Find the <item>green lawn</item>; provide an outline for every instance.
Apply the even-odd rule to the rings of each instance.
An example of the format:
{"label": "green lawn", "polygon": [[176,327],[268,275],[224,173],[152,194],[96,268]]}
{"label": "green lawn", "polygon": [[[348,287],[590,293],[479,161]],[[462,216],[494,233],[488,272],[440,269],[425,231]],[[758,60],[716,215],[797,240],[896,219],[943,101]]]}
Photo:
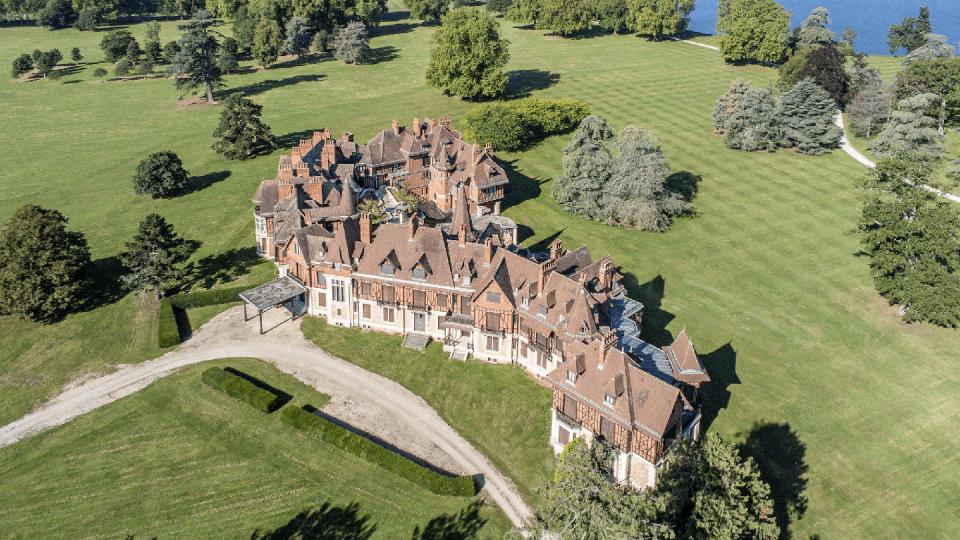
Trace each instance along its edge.
{"label": "green lawn", "polygon": [[520,367],[471,361],[467,362],[451,361],[438,342],[432,343],[424,352],[402,347],[402,337],[376,333],[364,333],[357,329],[345,329],[329,325],[322,319],[307,317],[301,323],[305,336],[330,353],[398,382],[428,402],[440,416],[494,463],[499,470],[514,480],[524,497],[530,501],[535,497],[534,490],[552,471],[553,453],[548,444],[550,424],[551,390],[535,382]]}
{"label": "green lawn", "polygon": [[[527,247],[558,235],[569,248],[586,243],[595,257],[611,253],[636,295],[646,303],[645,337],[661,345],[686,326],[715,379],[706,389],[709,427],[730,440],[746,439],[758,421],[783,425],[797,436],[802,463],[784,464],[808,473],[792,485],[810,498],[807,513],[793,524],[795,537],[852,538],[881,537],[953,538],[960,535],[960,512],[953,500],[960,489],[958,414],[953,389],[960,380],[960,333],[925,325],[905,325],[875,292],[854,231],[859,209],[854,183],[862,168],[842,152],[814,158],[787,151],[750,154],[726,149],[709,123],[715,100],[737,76],[762,86],[774,83],[778,72],[760,66],[727,66],[716,51],[671,41],[655,43],[630,35],[565,40],[504,26],[511,48],[512,92],[585,100],[617,130],[634,123],[658,132],[673,170],[696,177],[695,217],[678,221],[667,234],[651,234],[609,227],[563,213],[549,195],[567,137],[554,137],[524,154],[502,154],[517,189],[504,209],[519,225]],[[186,237],[202,241],[193,262],[224,253],[232,271],[216,275],[216,284],[239,279],[253,283],[273,273],[270,264],[250,265],[238,250],[253,250],[250,197],[260,179],[273,176],[280,153],[243,163],[228,162],[208,150],[219,109],[180,104],[169,80],[95,82],[91,76],[94,64],[54,85],[48,81],[0,82],[0,135],[6,144],[0,159],[0,221],[27,201],[61,209],[89,237],[96,259],[114,257],[148,211],[163,213]],[[329,61],[292,64],[228,78],[228,84],[264,105],[264,119],[288,146],[314,128],[353,132],[363,142],[396,118],[407,124],[414,117],[452,115],[455,126],[470,105],[426,87],[423,78],[431,30],[408,20],[390,20],[371,43],[381,63],[357,67]],[[48,327],[3,319],[0,339],[0,424],[15,419],[78,375],[156,356],[155,303],[132,295]],[[128,178],[146,152],[175,149],[193,175],[205,175],[207,187],[173,200],[157,201],[133,195]],[[0,64],[9,66],[15,55],[38,48],[79,46],[90,59],[101,59],[95,44],[103,35],[11,27],[0,32]],[[526,491],[544,468],[534,457],[526,463],[491,455]],[[471,420],[456,421],[453,406],[447,419],[489,455]],[[164,23],[163,41],[174,38],[173,23]]]}
{"label": "green lawn", "polygon": [[[139,392],[14,446],[0,449],[0,482],[5,494],[0,500],[0,538],[124,538],[128,533],[140,538],[248,538],[256,530],[271,531],[290,523],[301,512],[329,507],[313,518],[298,523],[322,528],[329,535],[338,529],[344,538],[365,538],[361,531],[374,527],[373,539],[408,538],[415,526],[422,527],[438,516],[450,517],[470,505],[471,499],[440,497],[368,463],[307,436],[280,422],[279,413],[268,415],[200,383],[200,373],[211,366],[234,367],[292,396],[291,404],[322,406],[330,397],[256,359],[225,359],[196,365],[158,381]],[[511,525],[497,508],[484,506],[478,516],[488,522],[479,537],[499,538]]]}

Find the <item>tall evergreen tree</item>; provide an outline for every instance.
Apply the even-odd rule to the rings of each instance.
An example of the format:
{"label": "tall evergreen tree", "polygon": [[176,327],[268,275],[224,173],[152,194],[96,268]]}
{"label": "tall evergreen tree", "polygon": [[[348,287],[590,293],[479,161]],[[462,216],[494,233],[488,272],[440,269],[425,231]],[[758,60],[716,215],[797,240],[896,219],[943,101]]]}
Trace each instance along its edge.
{"label": "tall evergreen tree", "polygon": [[790,14],[779,4],[773,0],[720,0],[718,6],[717,43],[724,58],[730,61],[755,60],[778,63],[786,56],[787,50],[784,43],[789,33]]}
{"label": "tall evergreen tree", "polygon": [[340,30],[333,43],[333,56],[346,62],[356,65],[365,60],[369,55],[370,50],[368,33],[366,28],[362,23],[356,22],[352,22]]}
{"label": "tall evergreen tree", "polygon": [[956,52],[955,48],[947,43],[947,36],[936,34],[926,34],[924,37],[925,41],[924,45],[915,49],[906,56],[901,62],[901,66],[908,66],[924,60],[934,60],[938,58],[948,58],[954,56]]}
{"label": "tall evergreen tree", "polygon": [[833,47],[837,35],[826,27],[831,23],[827,9],[823,7],[819,7],[812,10],[811,15],[801,23],[798,35],[797,48],[810,48]]}
{"label": "tall evergreen tree", "polygon": [[510,57],[508,50],[509,42],[501,38],[499,25],[488,13],[468,8],[457,8],[444,16],[440,28],[436,30],[431,38],[432,45],[426,79],[431,86],[445,90],[451,94],[469,99],[490,98],[503,94],[508,78],[502,71]]}
{"label": "tall evergreen tree", "polygon": [[922,94],[913,97],[901,100],[898,104],[897,110],[893,111],[877,139],[870,143],[868,149],[873,153],[882,157],[894,157],[900,154],[922,154],[930,158],[938,158],[944,150],[940,144],[944,137],[935,128],[937,121],[923,113],[936,102],[937,96],[933,94]]}
{"label": "tall evergreen tree", "polygon": [[46,209],[33,205],[24,205],[16,211],[0,232],[0,313],[34,321],[48,321],[70,311],[85,299],[88,285],[88,271],[91,260],[88,245],[82,233],[66,230],[67,219],[59,211]]}
{"label": "tall evergreen tree", "polygon": [[252,52],[253,57],[265,68],[276,62],[283,45],[283,39],[281,30],[277,22],[271,18],[263,17],[257,25],[255,31]]}
{"label": "tall evergreen tree", "polygon": [[628,17],[627,15],[628,26],[637,33],[651,36],[656,41],[660,41],[664,35],[673,35],[683,32],[689,26],[689,16],[695,6],[694,0],[627,0]]}
{"label": "tall evergreen tree", "polygon": [[783,140],[782,126],[779,120],[777,107],[770,89],[758,88],[748,90],[740,99],[740,104],[732,113],[724,125],[724,144],[728,147],[748,151],[762,150],[775,151]]}
{"label": "tall evergreen tree", "polygon": [[168,151],[152,153],[138,164],[136,173],[132,178],[135,192],[139,195],[150,194],[154,198],[167,197],[177,192],[185,187],[189,178],[189,173],[183,166],[181,161],[175,153]]}
{"label": "tall evergreen tree", "polygon": [[612,173],[614,133],[604,119],[589,114],[574,133],[571,141],[563,151],[563,174],[555,179],[552,193],[554,198],[569,212],[596,219],[601,215],[601,200],[603,186],[609,179]]}
{"label": "tall evergreen tree", "polygon": [[739,107],[741,99],[746,92],[750,90],[750,83],[738,78],[732,82],[729,91],[718,98],[714,111],[711,116],[715,131],[721,134],[725,132],[726,123],[732,116],[735,110]]}
{"label": "tall evergreen tree", "polygon": [[833,122],[838,112],[837,105],[826,91],[813,82],[811,78],[806,78],[781,97],[778,109],[778,116],[783,124],[784,141],[783,145],[795,147],[797,152],[814,155],[822,155],[826,149],[837,147],[842,130]]}
{"label": "tall evergreen tree", "polygon": [[924,45],[926,41],[924,35],[932,33],[929,9],[922,6],[918,17],[905,17],[900,25],[893,24],[889,27],[887,43],[889,44],[891,54],[895,54],[901,48],[905,48],[909,53]]}
{"label": "tall evergreen tree", "polygon": [[131,289],[144,289],[154,291],[158,300],[168,291],[180,285],[183,275],[183,269],[178,267],[189,258],[189,247],[184,239],[180,238],[169,223],[159,214],[149,214],[140,224],[137,233],[132,242],[126,242],[126,251],[119,254],[119,259],[127,271],[123,279]]}
{"label": "tall evergreen tree", "polygon": [[919,94],[932,94],[936,96],[934,104],[925,112],[929,115],[936,118],[938,132],[943,136],[945,126],[949,123],[955,123],[960,117],[960,58],[952,57],[918,61],[897,74],[894,91],[897,100],[905,99]]}
{"label": "tall evergreen tree", "polygon": [[286,54],[295,54],[298,59],[309,50],[311,30],[307,25],[305,19],[301,17],[294,17],[287,22],[286,27],[286,39],[284,43],[283,52]]}
{"label": "tall evergreen tree", "polygon": [[261,122],[262,106],[257,104],[237,93],[232,93],[224,101],[224,108],[221,113],[219,125],[212,135],[219,139],[214,143],[213,148],[217,153],[223,154],[229,159],[243,160],[255,156],[257,152],[266,147],[274,148],[276,146],[275,137],[271,134],[269,126]]}
{"label": "tall evergreen tree", "polygon": [[881,161],[860,183],[866,198],[859,226],[864,248],[871,256],[870,265],[877,291],[892,304],[899,304],[907,322],[928,321],[938,325],[956,328],[960,325],[960,220],[960,214],[946,202],[938,202],[936,195],[920,187],[929,184],[932,167],[927,159],[902,155]]}
{"label": "tall evergreen tree", "polygon": [[208,12],[203,10],[198,12],[186,23],[178,26],[178,30],[183,32],[177,43],[179,50],[173,57],[166,71],[167,75],[175,77],[176,88],[184,92],[181,98],[189,93],[196,93],[201,87],[205,90],[208,104],[215,104],[213,92],[223,86],[221,73],[216,63],[216,55],[218,47],[217,32],[212,30],[222,24]]}

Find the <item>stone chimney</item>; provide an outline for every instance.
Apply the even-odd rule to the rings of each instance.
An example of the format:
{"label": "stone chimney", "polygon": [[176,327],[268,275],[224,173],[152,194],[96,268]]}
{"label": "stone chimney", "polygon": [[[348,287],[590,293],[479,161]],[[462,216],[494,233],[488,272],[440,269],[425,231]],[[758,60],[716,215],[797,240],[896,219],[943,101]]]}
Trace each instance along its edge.
{"label": "stone chimney", "polygon": [[551,247],[550,256],[551,260],[555,261],[561,257],[563,252],[561,240],[558,238],[553,241]]}
{"label": "stone chimney", "polygon": [[602,287],[607,291],[612,290],[613,270],[613,265],[612,261],[608,256],[601,261],[600,270],[600,279]]}
{"label": "stone chimney", "polygon": [[600,349],[600,356],[598,360],[598,366],[602,368],[606,357],[609,351],[614,348],[617,342],[617,335],[615,330],[612,329],[602,336],[602,343]]}
{"label": "stone chimney", "polygon": [[349,132],[343,134],[342,141],[345,142],[354,142],[354,134]]}
{"label": "stone chimney", "polygon": [[372,218],[370,213],[366,212],[361,212],[359,221],[360,237],[360,241],[368,244],[372,243]]}
{"label": "stone chimney", "polygon": [[392,123],[392,129],[395,134],[399,134],[400,130],[399,125],[397,120],[393,120]]}
{"label": "stone chimney", "polygon": [[458,240],[460,246],[465,246],[467,233],[465,224],[461,224],[458,233]]}
{"label": "stone chimney", "polygon": [[446,117],[441,117],[439,120],[439,124],[449,130],[452,130],[452,126],[451,117],[449,116],[444,116]]}
{"label": "stone chimney", "polygon": [[485,266],[489,266],[492,262],[494,250],[493,247],[493,242],[491,238],[487,238],[485,242],[484,257],[484,262]]}
{"label": "stone chimney", "polygon": [[408,231],[409,229],[409,240],[413,240],[416,234],[419,224],[419,216],[415,213],[410,219],[409,226]]}

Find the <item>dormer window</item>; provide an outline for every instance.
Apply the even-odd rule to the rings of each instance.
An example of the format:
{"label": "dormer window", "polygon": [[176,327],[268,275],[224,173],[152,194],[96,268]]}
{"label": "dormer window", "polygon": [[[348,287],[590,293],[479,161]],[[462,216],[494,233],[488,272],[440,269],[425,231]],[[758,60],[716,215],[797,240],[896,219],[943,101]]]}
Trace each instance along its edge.
{"label": "dormer window", "polygon": [[567,380],[571,385],[575,385],[577,374],[571,371],[567,371]]}
{"label": "dormer window", "polygon": [[498,304],[500,303],[500,293],[489,291],[486,294],[486,302]]}
{"label": "dormer window", "polygon": [[389,276],[393,276],[395,271],[394,267],[390,264],[386,263],[381,266],[381,274],[384,275]]}
{"label": "dormer window", "polygon": [[299,244],[295,244],[295,250],[294,248],[295,254],[300,255],[301,253],[301,249]]}
{"label": "dormer window", "polygon": [[529,307],[529,301],[528,297],[525,296],[521,298],[521,303],[522,307],[526,308]]}
{"label": "dormer window", "polygon": [[615,400],[614,396],[608,393],[607,393],[604,400],[604,404],[612,408],[614,405],[614,400]]}
{"label": "dormer window", "polygon": [[421,268],[414,268],[412,272],[413,278],[413,279],[418,280],[425,280],[426,276],[426,272]]}

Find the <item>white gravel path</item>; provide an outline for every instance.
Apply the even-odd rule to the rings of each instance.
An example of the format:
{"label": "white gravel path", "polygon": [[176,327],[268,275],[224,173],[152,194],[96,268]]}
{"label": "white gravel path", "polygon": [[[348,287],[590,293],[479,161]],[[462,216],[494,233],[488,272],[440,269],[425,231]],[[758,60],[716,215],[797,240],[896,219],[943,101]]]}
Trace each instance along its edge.
{"label": "white gravel path", "polygon": [[[117,372],[74,385],[39,408],[20,419],[0,428],[0,447],[9,445],[142,389],[153,381],[185,366],[209,360],[231,357],[254,357],[270,362],[279,369],[332,396],[324,411],[438,467],[458,473],[483,476],[483,489],[518,528],[530,512],[513,483],[505,477],[479,452],[442,419],[423,399],[396,383],[329,354],[305,339],[299,329],[299,321],[287,321],[260,337],[256,318],[244,323],[242,307],[234,307],[215,317],[179,348],[159,358],[139,364],[122,366]],[[267,329],[282,321],[289,313],[277,308],[264,315],[264,324]]]}

